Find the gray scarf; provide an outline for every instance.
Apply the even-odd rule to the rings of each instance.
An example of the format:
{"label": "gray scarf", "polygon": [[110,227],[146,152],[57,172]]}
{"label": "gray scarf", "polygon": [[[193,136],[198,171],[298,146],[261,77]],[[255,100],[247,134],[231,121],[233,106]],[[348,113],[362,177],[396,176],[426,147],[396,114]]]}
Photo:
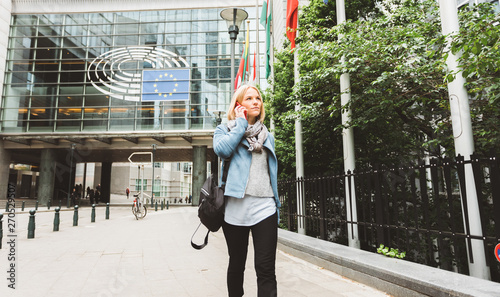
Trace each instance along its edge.
{"label": "gray scarf", "polygon": [[[250,144],[249,151],[254,151],[259,153],[263,152],[262,151],[263,144],[267,138],[268,134],[267,127],[258,120],[253,125],[249,125],[246,129],[244,136]],[[230,130],[236,126],[236,120],[230,120],[227,125],[228,129]]]}

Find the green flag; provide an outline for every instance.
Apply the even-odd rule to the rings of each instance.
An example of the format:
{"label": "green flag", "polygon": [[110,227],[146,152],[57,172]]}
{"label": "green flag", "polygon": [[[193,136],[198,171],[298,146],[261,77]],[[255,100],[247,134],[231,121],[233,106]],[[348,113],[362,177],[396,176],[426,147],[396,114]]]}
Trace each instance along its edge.
{"label": "green flag", "polygon": [[266,79],[269,78],[271,71],[270,63],[271,45],[271,31],[272,9],[272,1],[270,0],[263,0],[262,10],[261,12],[260,23],[265,27],[266,31],[266,46],[265,57],[266,75]]}

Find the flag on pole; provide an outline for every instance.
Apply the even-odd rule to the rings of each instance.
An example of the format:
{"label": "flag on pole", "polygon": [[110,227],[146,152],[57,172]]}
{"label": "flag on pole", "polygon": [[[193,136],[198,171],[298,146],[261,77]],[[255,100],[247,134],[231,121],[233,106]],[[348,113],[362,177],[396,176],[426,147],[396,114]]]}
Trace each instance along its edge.
{"label": "flag on pole", "polygon": [[265,27],[266,31],[266,44],[265,59],[266,75],[266,79],[269,78],[271,71],[270,63],[271,45],[271,31],[272,9],[272,0],[263,0],[262,10],[261,12],[260,23]]}
{"label": "flag on pole", "polygon": [[247,24],[247,31],[245,44],[244,57],[245,59],[244,64],[244,68],[242,80],[244,83],[244,81],[248,81],[248,77],[249,63],[250,62],[248,58],[249,56],[249,26],[249,21]]}
{"label": "flag on pole", "polygon": [[241,84],[243,80],[244,66],[245,63],[244,58],[244,48],[242,51],[242,56],[240,60],[238,71],[235,80],[235,84],[234,88],[236,91]]}
{"label": "flag on pole", "polygon": [[286,33],[288,38],[291,42],[291,49],[295,49],[295,43],[296,33],[298,22],[298,0],[287,0],[287,6],[286,27]]}
{"label": "flag on pole", "polygon": [[250,75],[249,80],[250,81],[255,82],[256,80],[256,62],[256,52],[254,51],[253,57],[253,61]]}
{"label": "flag on pole", "polygon": [[248,75],[247,73],[249,69],[249,63],[248,59],[249,53],[249,26],[247,26],[247,30],[246,39],[244,47],[242,51],[242,55],[239,66],[237,76],[236,74],[235,83],[235,91],[246,79],[248,82]]}

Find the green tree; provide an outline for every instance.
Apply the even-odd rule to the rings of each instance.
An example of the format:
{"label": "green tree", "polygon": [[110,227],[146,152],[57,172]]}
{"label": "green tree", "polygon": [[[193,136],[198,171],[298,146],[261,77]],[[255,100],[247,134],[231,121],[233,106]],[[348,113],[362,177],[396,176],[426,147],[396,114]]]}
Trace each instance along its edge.
{"label": "green tree", "polygon": [[[343,169],[340,112],[348,106],[340,106],[339,81],[341,73],[348,72],[351,77],[351,102],[349,106],[353,114],[350,124],[354,129],[356,156],[358,165],[378,163],[392,166],[420,158],[425,154],[437,156],[443,154],[454,155],[446,79],[453,79],[453,74],[448,75],[445,63],[447,52],[442,34],[438,7],[436,1],[383,1],[376,9],[340,26],[333,25],[331,12],[318,17],[317,1],[313,1],[310,9],[304,9],[301,19],[299,59],[301,82],[293,87],[293,58],[289,50],[285,49],[276,55],[274,91],[269,94],[270,109],[279,128],[276,132],[278,154],[282,161],[282,175],[292,176],[295,157],[293,123],[295,117],[294,106],[297,101],[301,103],[303,124],[306,175],[316,173],[338,172]],[[452,50],[464,52],[462,63],[467,80],[469,92],[474,96],[472,107],[477,148],[480,153],[498,148],[498,101],[499,75],[498,26],[494,26],[494,20],[499,20],[488,6],[477,6],[474,11],[464,11],[461,15],[463,32],[455,38]],[[338,34],[343,33],[344,38],[339,42]],[[347,58],[341,64],[341,56]]]}

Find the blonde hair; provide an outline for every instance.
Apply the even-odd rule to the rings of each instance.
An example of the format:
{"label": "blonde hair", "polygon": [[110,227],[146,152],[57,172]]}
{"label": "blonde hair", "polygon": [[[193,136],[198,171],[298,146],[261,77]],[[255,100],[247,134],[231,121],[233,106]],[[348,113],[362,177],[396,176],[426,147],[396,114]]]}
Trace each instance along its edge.
{"label": "blonde hair", "polygon": [[241,104],[242,101],[248,89],[251,88],[255,89],[259,95],[262,101],[260,113],[257,119],[261,122],[263,122],[265,118],[265,110],[262,96],[259,90],[256,86],[246,84],[242,84],[235,92],[232,97],[228,110],[227,115],[228,120],[234,120],[236,117],[234,109],[235,109],[236,103],[237,102]]}

